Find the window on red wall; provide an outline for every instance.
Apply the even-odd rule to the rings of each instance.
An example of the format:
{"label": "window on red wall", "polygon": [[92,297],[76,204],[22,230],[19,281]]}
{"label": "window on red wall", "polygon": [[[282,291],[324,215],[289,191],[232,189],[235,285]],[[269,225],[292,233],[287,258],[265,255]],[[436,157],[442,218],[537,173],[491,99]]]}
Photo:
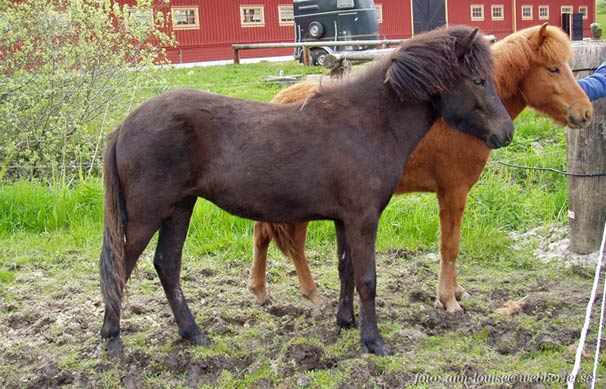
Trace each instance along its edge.
{"label": "window on red wall", "polygon": [[494,20],[504,20],[504,5],[492,5],[491,8],[491,19]]}
{"label": "window on red wall", "polygon": [[294,25],[294,16],[293,5],[279,5],[278,7],[279,23],[280,26],[289,26]]}
{"label": "window on red wall", "polygon": [[583,14],[583,19],[587,19],[588,17],[588,7],[586,6],[579,6],[578,11],[578,12]]}
{"label": "window on red wall", "polygon": [[151,28],[153,24],[153,18],[151,9],[140,9],[129,7],[127,11],[127,22],[129,26],[135,26],[140,27]]}
{"label": "window on red wall", "polygon": [[538,16],[540,20],[548,20],[549,18],[549,6],[547,5],[539,5],[538,8]]}
{"label": "window on red wall", "polygon": [[521,8],[521,16],[522,20],[532,20],[533,18],[533,14],[532,12],[533,10],[531,5],[522,5]]}
{"label": "window on red wall", "polygon": [[471,20],[474,21],[483,21],[484,19],[484,5],[471,4],[470,8]]}
{"label": "window on red wall", "polygon": [[240,6],[241,26],[244,27],[255,27],[264,26],[264,6],[254,6]]}
{"label": "window on red wall", "polygon": [[198,11],[198,7],[171,7],[173,29],[195,29],[200,28]]}
{"label": "window on red wall", "polygon": [[375,4],[376,11],[377,15],[378,23],[382,23],[383,21],[382,4]]}

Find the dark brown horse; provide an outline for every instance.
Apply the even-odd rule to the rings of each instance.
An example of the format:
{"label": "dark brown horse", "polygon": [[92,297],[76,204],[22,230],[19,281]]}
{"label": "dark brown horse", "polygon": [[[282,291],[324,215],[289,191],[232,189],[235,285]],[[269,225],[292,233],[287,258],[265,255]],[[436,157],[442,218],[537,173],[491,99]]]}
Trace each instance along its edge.
{"label": "dark brown horse", "polygon": [[[457,281],[455,265],[459,250],[461,227],[468,193],[479,178],[490,154],[490,149],[477,139],[449,128],[442,120],[438,120],[407,160],[402,176],[395,190],[395,194],[415,192],[435,192],[439,201],[441,266],[435,305],[450,312],[461,310],[458,301],[466,292]],[[555,121],[573,128],[585,127],[591,122],[592,106],[584,92],[578,85],[568,64],[573,54],[568,36],[559,28],[545,24],[517,31],[493,46],[496,63],[494,79],[498,93],[511,116],[514,118],[528,105],[548,115]],[[302,294],[316,304],[323,304],[323,299],[316,287],[305,256],[305,246],[307,223],[274,224],[257,222],[254,228],[254,249],[249,288],[261,304],[270,300],[265,285],[266,260],[269,243],[273,239],[279,249],[294,262]],[[317,83],[307,82],[293,85],[277,94],[272,102],[289,103],[305,99],[318,88]]]}
{"label": "dark brown horse", "polygon": [[209,344],[209,339],[195,323],[180,286],[181,256],[191,214],[197,198],[201,196],[237,216],[270,222],[295,222],[318,219],[334,220],[338,243],[341,296],[336,322],[343,327],[354,327],[353,296],[355,284],[361,300],[361,341],[364,349],[377,354],[385,353],[376,318],[375,303],[376,279],[374,250],[378,221],[397,184],[407,157],[439,116],[458,129],[479,138],[491,149],[509,144],[513,134],[513,124],[497,96],[491,79],[492,59],[489,46],[469,27],[452,27],[420,35],[404,44],[390,56],[378,61],[357,77],[325,90],[302,103],[283,105],[254,102],[190,90],[175,90],[150,99],[134,110],[108,138],[104,162],[105,206],[104,238],[100,261],[101,288],[106,308],[101,334],[107,341],[110,354],[121,352],[120,316],[124,287],[140,255],[155,232],[159,232],[154,264],[182,336],[198,345]]}

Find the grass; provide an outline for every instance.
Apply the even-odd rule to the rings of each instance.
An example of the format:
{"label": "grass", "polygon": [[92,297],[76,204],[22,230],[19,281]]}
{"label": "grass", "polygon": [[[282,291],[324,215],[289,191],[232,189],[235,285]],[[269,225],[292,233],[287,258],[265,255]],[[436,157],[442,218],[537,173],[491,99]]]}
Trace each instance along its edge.
{"label": "grass", "polygon": [[[283,358],[289,348],[305,343],[324,348],[327,359],[353,354],[359,349],[359,331],[344,330],[334,342],[324,346],[304,314],[277,321],[268,311],[244,303],[233,306],[224,302],[241,301],[252,250],[252,222],[232,216],[206,201],[199,200],[195,208],[184,252],[183,275],[186,295],[195,301],[198,322],[223,329],[214,334],[211,348],[193,347],[184,352],[169,341],[157,339],[157,327],[175,329],[152,265],[153,243],[140,260],[136,281],[130,283],[133,296],[146,296],[139,309],[166,309],[146,316],[145,324],[137,324],[137,315],[125,311],[125,348],[153,353],[143,378],[146,386],[184,386],[189,372],[178,368],[182,361],[209,365],[226,356],[249,364],[240,374],[226,368],[218,376],[219,387],[251,387],[263,382],[278,386],[284,379],[283,372],[297,368]],[[481,320],[498,322],[482,297],[502,291],[504,299],[531,289],[529,282],[545,277],[565,283],[577,276],[537,262],[529,248],[515,249],[508,232],[525,231],[535,227],[566,223],[567,198],[566,177],[557,174],[503,166],[499,161],[528,166],[565,168],[565,129],[527,109],[516,121],[516,135],[512,146],[494,151],[483,175],[470,193],[463,229],[460,275],[474,285],[473,297],[465,302],[467,308],[485,310]],[[52,302],[73,292],[73,306],[99,313],[102,307],[89,296],[98,296],[97,265],[102,233],[102,182],[99,178],[75,179],[68,184],[25,180],[0,182],[0,290],[4,295],[1,307],[3,315],[35,324],[41,322],[23,298],[36,289],[38,299]],[[482,345],[489,336],[486,331],[466,335],[451,331],[412,342],[411,350],[400,350],[395,358],[355,357],[338,361],[338,367],[292,374],[286,382],[294,386],[307,383],[313,387],[337,387],[337,382],[380,382],[381,377],[396,377],[401,369],[429,380],[431,376],[457,375],[466,366],[484,366],[482,373],[563,371],[569,364],[562,349],[546,349],[533,353],[502,355]],[[403,248],[414,253],[438,253],[439,223],[436,195],[417,193],[393,198],[381,218],[377,247],[385,273],[413,269],[403,277],[394,277],[393,285],[409,284],[415,276],[422,289],[434,293],[437,260],[405,260],[392,253]],[[263,82],[266,75],[316,73],[321,70],[290,63],[268,63],[159,71],[164,86],[139,90],[131,106],[166,88],[190,87],[268,102],[283,85]],[[83,372],[96,371],[95,385],[108,386],[124,385],[129,367],[106,367],[96,352],[98,338],[75,340],[85,323],[69,323],[51,332],[59,367]],[[324,290],[336,289],[338,277],[334,259],[335,233],[331,222],[315,222],[310,225],[307,248],[312,270],[321,269],[315,277]],[[267,268],[281,299],[298,299],[291,267],[283,264]],[[382,330],[388,342],[393,343],[411,328],[406,322],[382,320]],[[280,345],[281,337],[271,337],[271,328],[285,324],[294,328],[292,338]],[[216,274],[217,281],[200,289],[197,281],[206,273]],[[520,319],[520,328],[530,331],[547,324]],[[403,304],[411,295],[407,288],[386,305]],[[0,376],[15,375],[10,363],[0,362]],[[404,311],[400,319],[408,319],[429,309],[414,306],[422,312]],[[231,311],[217,311],[213,302],[223,302]],[[270,258],[281,257],[272,246]],[[430,383],[418,382],[418,387],[435,387]],[[69,347],[77,343],[87,353]],[[368,370],[375,374],[370,378],[360,374]],[[266,349],[274,350],[280,356],[267,355]],[[12,350],[17,354],[28,354],[25,350]],[[176,360],[175,368],[165,368]]]}
{"label": "grass", "polygon": [[[596,22],[599,23],[602,28],[602,38],[603,40],[606,35],[606,10],[604,2],[599,0],[596,0]],[[593,21],[588,22],[592,24]]]}

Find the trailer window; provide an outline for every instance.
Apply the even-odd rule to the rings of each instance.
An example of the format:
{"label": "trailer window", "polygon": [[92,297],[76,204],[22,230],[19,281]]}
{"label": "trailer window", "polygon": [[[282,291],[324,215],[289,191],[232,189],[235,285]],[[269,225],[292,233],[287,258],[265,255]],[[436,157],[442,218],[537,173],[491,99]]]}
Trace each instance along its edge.
{"label": "trailer window", "polygon": [[337,0],[337,8],[340,9],[346,9],[353,8],[355,7],[354,0]]}
{"label": "trailer window", "polygon": [[240,6],[241,24],[242,27],[257,26],[264,26],[264,8],[261,6]]}

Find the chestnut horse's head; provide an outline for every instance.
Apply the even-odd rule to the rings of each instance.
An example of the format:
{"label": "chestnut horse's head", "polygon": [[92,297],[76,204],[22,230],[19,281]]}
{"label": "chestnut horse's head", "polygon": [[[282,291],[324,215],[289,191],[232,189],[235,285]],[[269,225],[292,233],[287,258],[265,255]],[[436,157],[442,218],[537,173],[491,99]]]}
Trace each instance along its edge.
{"label": "chestnut horse's head", "polygon": [[494,53],[496,58],[495,81],[500,96],[505,102],[523,98],[523,104],[515,104],[508,109],[514,118],[523,107],[527,105],[547,114],[556,121],[572,128],[581,128],[589,125],[592,115],[592,106],[588,98],[576,81],[569,65],[573,53],[568,36],[561,29],[545,24],[539,26],[531,27],[510,35],[494,45]]}
{"label": "chestnut horse's head", "polygon": [[514,129],[511,119],[496,93],[492,78],[493,63],[491,50],[488,41],[482,37],[478,30],[463,25],[435,30],[421,35],[405,43],[392,55],[386,79],[403,101],[422,100],[432,101],[439,115],[452,127],[481,139],[490,148],[506,147],[512,140]]}

